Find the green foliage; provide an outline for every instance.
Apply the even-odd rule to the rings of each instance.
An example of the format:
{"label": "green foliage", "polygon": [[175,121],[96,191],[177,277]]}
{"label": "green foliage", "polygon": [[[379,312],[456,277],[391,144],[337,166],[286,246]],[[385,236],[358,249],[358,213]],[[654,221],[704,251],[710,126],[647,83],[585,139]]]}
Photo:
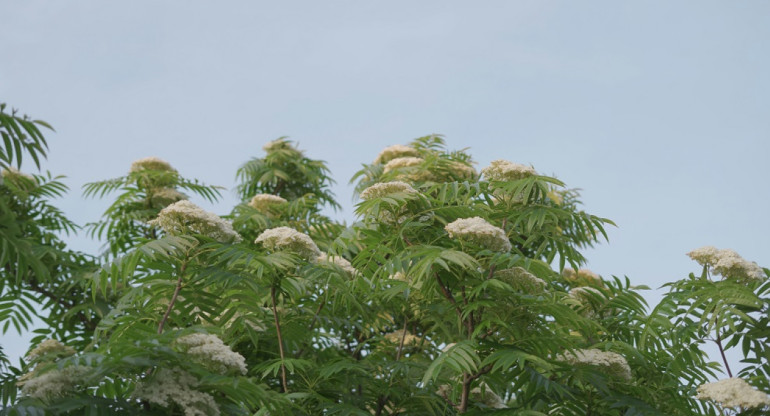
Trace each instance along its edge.
{"label": "green foliage", "polygon": [[[751,414],[759,409],[735,409],[695,398],[696,388],[729,370],[703,353],[703,343],[714,342],[721,350],[740,348],[745,358],[739,376],[767,393],[770,286],[767,280],[711,279],[710,270],[667,285],[670,291],[651,311],[630,278],[604,279],[578,267],[586,261],[581,251],[606,238],[605,227],[613,222],[581,210],[578,193],[556,178],[537,174],[532,168],[510,165],[513,175],[478,174],[467,151],[448,151],[441,136],[431,135],[385,150],[352,178],[361,197],[352,226],[339,225],[320,212],[338,206],[328,188],[332,181],[325,163],[307,157],[283,137],[265,146],[266,156],[250,160],[237,171],[239,203],[228,217],[242,239],[218,239],[216,229],[230,226],[213,214],[188,210],[174,213],[177,224],[206,220],[209,228],[159,228],[168,206],[186,197],[180,189],[216,202],[220,189],[183,178],[165,162],[151,158],[136,161],[126,176],[85,185],[87,197],[118,194],[100,221],[88,225],[87,234],[106,240],[109,256],[94,257],[69,251],[61,235],[81,231],[48,201],[67,190],[57,177],[7,173],[0,189],[0,320],[4,332],[26,330],[34,316],[45,321],[26,360],[13,367],[0,352],[0,397],[4,415],[156,414],[293,415],[482,415],[684,415]],[[1,154],[16,162],[24,151],[45,155],[39,147],[15,147],[11,140]],[[254,243],[267,229],[273,234],[269,243]],[[2,118],[4,131],[19,134]],[[380,184],[392,181],[404,182],[392,188]]]}

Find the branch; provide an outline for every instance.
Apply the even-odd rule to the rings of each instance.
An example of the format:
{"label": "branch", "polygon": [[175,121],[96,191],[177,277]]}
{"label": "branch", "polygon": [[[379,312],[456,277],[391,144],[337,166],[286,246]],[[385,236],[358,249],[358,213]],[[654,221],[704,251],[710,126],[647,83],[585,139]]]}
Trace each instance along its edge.
{"label": "branch", "polygon": [[178,296],[181,289],[184,275],[187,265],[186,259],[182,264],[180,268],[179,275],[174,292],[167,308],[159,324],[157,332],[158,334],[162,334],[164,326],[170,315],[172,309]]}
{"label": "branch", "polygon": [[285,355],[281,330],[280,323],[278,317],[276,303],[276,290],[275,286],[271,286],[271,291],[272,305],[274,316],[274,320],[276,327],[277,336],[278,338],[279,350],[281,361],[281,378],[283,390],[286,393],[288,393],[288,389],[287,382],[285,364],[284,366]]}

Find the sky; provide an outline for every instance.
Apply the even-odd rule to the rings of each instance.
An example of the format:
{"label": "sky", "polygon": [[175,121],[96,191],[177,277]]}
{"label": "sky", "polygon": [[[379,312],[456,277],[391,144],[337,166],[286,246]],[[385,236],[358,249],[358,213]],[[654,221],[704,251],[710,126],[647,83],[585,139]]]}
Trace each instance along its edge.
{"label": "sky", "polygon": [[[98,220],[109,201],[81,198],[83,183],[125,175],[133,160],[154,155],[169,161],[184,176],[233,189],[236,169],[249,158],[262,156],[263,143],[287,135],[312,158],[326,160],[338,184],[333,188],[344,209],[334,216],[351,223],[354,203],[348,180],[362,163],[369,163],[383,147],[433,133],[444,134],[450,149],[469,148],[479,169],[500,158],[526,164],[582,190],[585,211],[614,220],[618,226],[609,230],[610,241],[587,252],[590,268],[604,276],[628,276],[633,283],[656,287],[700,270],[684,253],[705,245],[734,249],[747,259],[770,267],[768,193],[770,142],[770,1],[619,1],[419,1],[288,1],[284,2],[130,1],[0,2],[3,26],[0,42],[0,101],[53,125],[57,131],[47,134],[51,151],[43,169],[66,176],[72,192],[56,203],[78,224]],[[1,336],[10,356],[24,355],[27,338],[10,333]],[[192,201],[223,215],[238,201],[229,189],[219,204]],[[82,237],[70,239],[73,247],[95,253],[101,244]],[[654,305],[660,291],[646,295]]]}

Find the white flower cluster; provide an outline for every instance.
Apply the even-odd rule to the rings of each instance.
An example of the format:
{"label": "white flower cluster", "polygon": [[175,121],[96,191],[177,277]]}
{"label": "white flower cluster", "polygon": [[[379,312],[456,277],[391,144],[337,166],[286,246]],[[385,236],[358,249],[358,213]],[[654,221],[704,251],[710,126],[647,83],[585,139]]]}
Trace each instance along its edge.
{"label": "white flower cluster", "polygon": [[176,170],[167,162],[163,160],[156,157],[146,157],[132,162],[129,173],[135,173],[140,172],[145,170],[158,171],[167,171],[176,172]]}
{"label": "white flower cluster", "polygon": [[588,365],[600,367],[608,374],[614,377],[628,381],[632,376],[630,367],[626,359],[621,354],[595,349],[586,349],[584,350],[577,350],[573,353],[568,351],[563,354],[558,356],[557,360],[566,362],[570,364]]}
{"label": "white flower cluster", "polygon": [[277,227],[265,231],[258,236],[254,243],[260,243],[269,250],[284,250],[291,251],[303,258],[307,260],[313,260],[322,254],[317,246],[309,236],[291,228],[287,227]]}
{"label": "white flower cluster", "polygon": [[562,274],[567,281],[571,283],[583,285],[594,285],[603,286],[604,284],[600,276],[588,269],[580,269],[576,271],[571,268],[565,268],[562,272]]}
{"label": "white flower cluster", "polygon": [[473,242],[485,247],[490,250],[500,252],[506,252],[511,250],[512,246],[503,229],[496,227],[489,223],[481,217],[468,218],[458,219],[446,225],[445,228],[451,238],[465,239]]}
{"label": "white flower cluster", "polygon": [[720,403],[724,407],[758,408],[770,405],[770,396],[754,388],[741,378],[731,378],[704,384],[697,388],[697,393],[696,398],[703,400],[709,400]]}
{"label": "white flower cluster", "polygon": [[22,178],[27,181],[31,182],[36,183],[36,181],[34,177],[28,174],[22,172],[14,167],[10,166],[4,169],[0,173],[4,179],[11,181],[18,180],[16,179]]}
{"label": "white flower cluster", "polygon": [[187,200],[188,196],[180,192],[175,189],[166,187],[162,187],[153,190],[151,194],[151,201],[166,205],[183,200]]}
{"label": "white flower cluster", "polygon": [[692,259],[704,266],[712,267],[713,273],[729,278],[739,280],[763,280],[767,277],[761,267],[754,262],[747,261],[741,257],[738,253],[733,250],[727,249],[718,249],[712,246],[705,246],[692,251],[686,254]]}
{"label": "white flower cluster", "polygon": [[357,275],[358,272],[352,265],[348,260],[340,256],[330,256],[324,253],[316,257],[316,262],[321,264],[326,263],[333,264],[343,269],[347,273],[354,276]]}
{"label": "white flower cluster", "polygon": [[406,274],[400,271],[388,276],[389,279],[401,281],[406,282],[408,283],[410,280]]}
{"label": "white flower cluster", "polygon": [[176,343],[180,348],[184,352],[203,365],[220,374],[226,374],[232,372],[236,372],[245,375],[247,371],[245,359],[242,355],[233,351],[216,336],[212,334],[207,334],[197,333],[184,336],[177,339]]}
{"label": "white flower cluster", "polygon": [[168,206],[161,211],[156,219],[149,221],[149,224],[158,226],[168,233],[174,235],[192,233],[205,235],[218,241],[224,243],[241,241],[240,235],[233,230],[231,223],[222,219],[218,216],[212,213],[206,211],[189,201],[182,200]]}
{"label": "white flower cluster", "polygon": [[465,163],[457,161],[452,161],[450,164],[450,168],[453,175],[459,179],[464,180],[471,180],[476,178],[477,174],[476,170],[471,166]]}
{"label": "white flower cluster", "polygon": [[514,268],[499,270],[495,272],[495,276],[500,280],[510,284],[513,288],[526,293],[534,294],[543,292],[547,284],[545,281],[537,277],[522,267],[514,267]]}
{"label": "white flower cluster", "polygon": [[34,371],[26,374],[19,379],[22,394],[39,399],[45,399],[62,396],[67,393],[73,390],[75,386],[81,383],[86,375],[90,372],[91,368],[82,366],[69,366],[59,369],[54,369],[41,373]]}
{"label": "white flower cluster", "polygon": [[493,160],[488,167],[482,169],[482,173],[487,181],[512,181],[525,178],[536,174],[534,168],[504,160]]}
{"label": "white flower cluster", "polygon": [[386,163],[392,160],[397,158],[408,157],[416,157],[420,155],[418,151],[412,147],[398,144],[387,147],[380,152],[372,164],[381,164]]}
{"label": "white flower cluster", "polygon": [[384,167],[384,173],[397,169],[412,167],[420,165],[423,161],[423,159],[418,157],[398,157],[387,162]]}
{"label": "white flower cluster", "polygon": [[196,390],[199,382],[194,376],[185,371],[178,368],[159,369],[153,378],[147,382],[138,382],[133,394],[136,398],[165,407],[175,404],[182,408],[185,416],[219,416],[220,411],[212,395]]}
{"label": "white flower cluster", "polygon": [[417,345],[419,341],[419,338],[413,335],[407,330],[405,335],[404,329],[401,329],[384,335],[384,339],[390,343],[400,345],[403,336],[404,341],[404,345]]}
{"label": "white flower cluster", "polygon": [[288,201],[280,196],[269,194],[258,194],[253,197],[249,203],[249,206],[263,213],[268,214],[276,207],[287,203]]}
{"label": "white flower cluster", "polygon": [[40,358],[47,355],[66,356],[70,356],[75,354],[75,350],[72,348],[63,344],[57,340],[53,339],[47,339],[39,344],[27,354],[26,358],[30,361]]}
{"label": "white flower cluster", "polygon": [[360,195],[363,200],[367,200],[385,197],[395,193],[414,194],[418,192],[410,185],[401,181],[393,181],[391,182],[377,183],[363,190]]}
{"label": "white flower cluster", "polygon": [[604,294],[599,289],[592,287],[585,286],[583,287],[578,287],[574,288],[569,291],[569,296],[574,299],[575,299],[584,304],[589,303],[598,296],[604,297]]}
{"label": "white flower cluster", "polygon": [[268,153],[274,152],[274,151],[287,149],[291,150],[296,151],[296,150],[289,141],[283,138],[278,139],[274,140],[267,143],[263,146],[263,150]]}

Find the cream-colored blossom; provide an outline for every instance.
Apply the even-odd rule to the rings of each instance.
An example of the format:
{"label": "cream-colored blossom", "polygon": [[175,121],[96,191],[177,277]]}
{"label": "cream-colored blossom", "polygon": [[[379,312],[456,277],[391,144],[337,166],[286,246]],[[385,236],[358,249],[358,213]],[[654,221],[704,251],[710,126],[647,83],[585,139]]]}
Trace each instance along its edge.
{"label": "cream-colored blossom", "polygon": [[547,285],[545,281],[537,277],[522,267],[514,267],[514,268],[499,270],[494,273],[495,277],[511,285],[515,289],[531,294],[540,293],[544,290]]}
{"label": "cream-colored blossom", "polygon": [[146,157],[132,162],[129,173],[135,173],[140,172],[145,170],[158,171],[164,171],[177,172],[168,162],[156,157]]}
{"label": "cream-colored blossom", "polygon": [[205,235],[218,241],[224,243],[241,241],[240,235],[234,231],[230,222],[225,220],[214,214],[206,211],[191,202],[186,200],[182,200],[168,206],[161,211],[156,219],[149,221],[149,224],[158,226],[168,233],[173,235],[186,234],[192,233]]}
{"label": "cream-colored blossom", "polygon": [[134,397],[164,407],[170,407],[176,404],[183,410],[185,416],[218,416],[220,411],[212,395],[196,390],[200,383],[196,377],[182,369],[176,368],[166,369],[161,367],[150,381],[138,382],[133,394]]}
{"label": "cream-colored blossom", "polygon": [[34,177],[28,174],[22,172],[12,166],[8,166],[5,170],[4,168],[0,173],[4,179],[10,181],[14,181],[20,178],[22,178],[27,181],[31,182],[36,183],[36,181]]}
{"label": "cream-colored blossom", "polygon": [[56,368],[45,372],[39,372],[34,370],[21,377],[18,384],[21,386],[21,391],[23,395],[40,399],[48,399],[63,396],[72,391],[83,381],[85,376],[91,371],[91,367],[77,366],[68,366],[60,369]]}
{"label": "cream-colored blossom", "polygon": [[417,166],[421,164],[424,160],[418,157],[400,157],[391,160],[385,164],[384,169],[384,173],[386,173],[396,169],[407,168]]}
{"label": "cream-colored blossom", "polygon": [[604,283],[599,275],[595,273],[588,269],[580,269],[576,271],[571,268],[565,268],[562,272],[562,274],[567,281],[573,284],[581,285],[586,285],[603,286]]}
{"label": "cream-colored blossom", "polygon": [[598,289],[591,287],[586,286],[584,287],[578,287],[574,288],[569,291],[569,295],[570,297],[579,301],[584,304],[588,302],[589,304],[596,296],[604,297],[603,292]]}
{"label": "cream-colored blossom", "polygon": [[334,255],[330,256],[324,253],[316,257],[316,263],[322,264],[327,263],[333,264],[341,268],[346,272],[351,275],[356,275],[358,272],[352,265],[349,261],[342,257]]}
{"label": "cream-colored blossom", "polygon": [[461,239],[471,241],[493,251],[502,252],[510,251],[512,246],[505,233],[501,228],[496,227],[489,223],[481,217],[473,217],[471,218],[464,218],[458,219],[446,225],[445,228],[451,238]]}
{"label": "cream-colored blossom", "polygon": [[273,210],[277,207],[287,203],[288,201],[280,196],[269,194],[258,194],[253,197],[249,203],[249,206],[265,214],[271,214]]}
{"label": "cream-colored blossom", "polygon": [[27,360],[31,361],[44,356],[51,355],[59,356],[63,357],[70,356],[75,354],[75,350],[72,348],[63,344],[57,340],[53,339],[47,339],[39,344],[26,355]]}
{"label": "cream-colored blossom", "polygon": [[181,200],[187,200],[188,196],[172,188],[162,187],[153,190],[151,194],[151,200],[155,203],[163,205],[168,205],[172,203],[177,202]]}
{"label": "cream-colored blossom", "polygon": [[392,160],[397,158],[408,157],[417,157],[420,155],[418,151],[412,147],[398,144],[387,147],[380,152],[372,164],[381,164],[386,163]]}
{"label": "cream-colored blossom", "polygon": [[461,180],[471,180],[476,178],[478,174],[475,168],[465,163],[457,161],[451,161],[449,166],[453,176]]}
{"label": "cream-colored blossom", "polygon": [[243,356],[238,353],[233,351],[215,335],[211,334],[196,333],[180,337],[176,340],[176,344],[184,352],[203,365],[223,375],[228,373],[235,372],[245,375],[247,371],[245,360]]}
{"label": "cream-colored blossom", "polygon": [[589,365],[599,367],[606,373],[614,377],[628,381],[632,376],[630,367],[625,357],[617,353],[595,349],[586,349],[573,352],[568,351],[558,356],[556,360],[565,362],[575,365]]}
{"label": "cream-colored blossom", "polygon": [[698,387],[696,398],[703,400],[708,400],[716,402],[725,407],[760,408],[758,407],[770,406],[770,396],[756,389],[740,378],[729,378],[710,383],[706,383]]}
{"label": "cream-colored blossom", "polygon": [[504,160],[493,160],[488,167],[482,169],[482,173],[487,181],[512,181],[525,178],[536,174],[534,168]]}
{"label": "cream-colored blossom", "polygon": [[406,274],[400,271],[399,271],[388,276],[389,279],[401,281],[405,282],[409,282],[410,280]]}
{"label": "cream-colored blossom", "polygon": [[385,340],[391,343],[400,345],[403,336],[404,341],[404,345],[415,345],[419,343],[419,338],[413,335],[408,331],[405,332],[402,328],[401,330],[397,330],[384,335]]}
{"label": "cream-colored blossom", "polygon": [[260,243],[269,250],[284,250],[291,251],[303,258],[310,260],[316,259],[321,253],[317,246],[309,236],[296,230],[288,227],[276,227],[278,228],[269,229],[260,234],[255,241],[255,243]]}
{"label": "cream-colored blossom", "polygon": [[391,182],[377,183],[363,190],[360,195],[363,200],[367,200],[385,197],[394,193],[413,194],[418,192],[410,185],[401,181],[393,181]]}
{"label": "cream-colored blossom", "polygon": [[729,249],[718,249],[712,246],[705,246],[686,253],[689,257],[704,266],[710,267],[714,274],[723,276],[727,278],[739,280],[763,280],[767,277],[761,267],[754,262],[746,260],[733,250]]}
{"label": "cream-colored blossom", "polygon": [[283,150],[288,149],[294,151],[298,150],[290,143],[292,142],[282,138],[270,141],[263,146],[263,150],[268,153],[271,153],[279,150]]}

